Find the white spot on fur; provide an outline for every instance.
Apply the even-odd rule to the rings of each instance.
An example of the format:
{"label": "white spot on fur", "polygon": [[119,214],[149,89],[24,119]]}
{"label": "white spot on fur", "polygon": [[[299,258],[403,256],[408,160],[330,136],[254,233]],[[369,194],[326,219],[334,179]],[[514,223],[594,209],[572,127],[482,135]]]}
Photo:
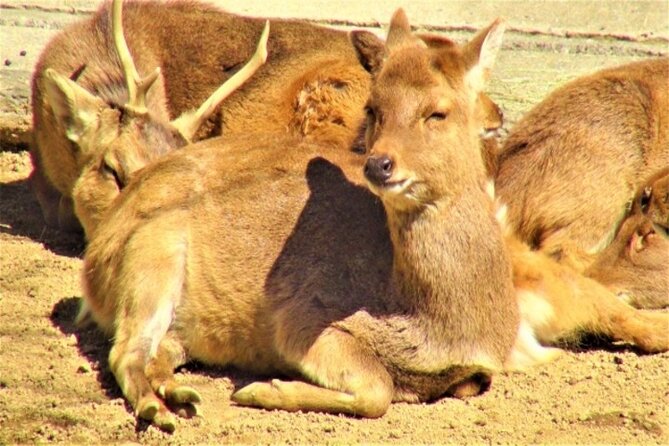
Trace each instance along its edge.
{"label": "white spot on fur", "polygon": [[496,194],[495,189],[495,185],[494,180],[491,179],[487,181],[485,188],[486,192],[494,202]]}
{"label": "white spot on fur", "polygon": [[514,347],[505,364],[505,369],[510,371],[523,370],[532,366],[553,361],[563,352],[560,349],[542,346],[537,339],[533,329],[527,321],[521,320],[518,331],[518,333]]}
{"label": "white spot on fur", "polygon": [[153,315],[146,323],[141,334],[141,338],[150,340],[150,346],[149,355],[152,359],[156,357],[158,347],[161,341],[167,332],[170,326],[174,316],[174,303],[172,299],[167,299],[164,304],[158,307]]}
{"label": "white spot on fur", "polygon": [[553,340],[556,334],[552,333],[551,322],[555,317],[555,311],[549,302],[538,292],[522,289],[517,289],[516,294],[522,321],[528,324],[532,329],[538,340],[545,342]]}

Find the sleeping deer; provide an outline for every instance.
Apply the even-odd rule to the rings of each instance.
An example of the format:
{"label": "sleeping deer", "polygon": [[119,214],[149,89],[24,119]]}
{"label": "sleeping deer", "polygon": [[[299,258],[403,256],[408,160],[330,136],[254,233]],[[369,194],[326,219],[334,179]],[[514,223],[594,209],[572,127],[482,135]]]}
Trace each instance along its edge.
{"label": "sleeping deer", "polygon": [[[174,368],[192,358],[208,364],[231,365],[247,371],[288,376],[293,379],[251,383],[231,396],[237,404],[273,409],[319,411],[369,417],[383,416],[392,401],[427,402],[446,395],[465,397],[485,391],[496,371],[551,359],[557,351],[537,344],[541,336],[553,341],[582,329],[603,330],[652,352],[669,348],[664,326],[668,315],[641,315],[611,295],[617,305],[612,314],[624,314],[629,324],[609,329],[612,312],[599,316],[598,307],[588,307],[581,318],[562,319],[557,311],[576,306],[569,296],[544,296],[527,275],[527,287],[536,292],[534,301],[520,305],[514,283],[512,261],[486,185],[486,174],[480,149],[481,107],[480,95],[502,41],[503,25],[498,20],[461,47],[451,42],[435,48],[413,35],[402,9],[392,17],[386,44],[373,43],[354,31],[352,40],[364,67],[374,76],[367,104],[366,135],[367,155],[272,133],[203,141],[167,155],[139,172],[122,192],[91,238],[83,267],[84,312],[90,312],[99,326],[114,338],[108,364],[136,414],[171,432],[177,423],[170,409],[199,403],[199,392],[174,380]],[[556,317],[549,331],[541,324]],[[528,310],[530,306],[545,310],[541,315]],[[538,316],[521,320],[522,313]]]}
{"label": "sleeping deer", "polygon": [[[266,20],[236,16],[207,5],[186,1],[165,3],[154,1],[125,2],[121,27],[121,1],[116,1],[111,8],[107,3],[91,18],[71,26],[54,38],[40,56],[32,81],[34,141],[31,153],[34,166],[31,182],[48,224],[71,230],[83,224],[87,233],[93,229],[100,215],[134,172],[164,153],[187,143],[224,132],[228,136],[260,130],[294,134],[319,140],[352,143],[358,135],[358,126],[364,117],[362,107],[368,91],[369,75],[359,64],[346,33],[296,21],[280,20],[275,22],[268,48],[270,60],[245,87],[240,89],[219,109],[216,104],[257,70],[266,56],[264,35],[248,68],[239,69],[252,54]],[[73,213],[72,196],[76,187],[82,195],[76,219]],[[225,92],[206,100],[221,83]],[[189,111],[203,109],[194,116]]]}
{"label": "sleeping deer", "polygon": [[585,274],[599,281],[617,294],[626,302],[638,308],[661,308],[669,306],[669,166],[655,173],[639,189],[634,199],[630,213],[623,221],[612,243],[595,257]]}
{"label": "sleeping deer", "polygon": [[522,240],[539,250],[582,271],[588,267],[594,256],[610,244],[638,187],[653,173],[669,165],[669,58],[663,57],[608,69],[576,80],[555,91],[526,115],[512,130],[505,142],[498,160],[499,168],[496,178],[497,193],[508,207],[509,224]]}

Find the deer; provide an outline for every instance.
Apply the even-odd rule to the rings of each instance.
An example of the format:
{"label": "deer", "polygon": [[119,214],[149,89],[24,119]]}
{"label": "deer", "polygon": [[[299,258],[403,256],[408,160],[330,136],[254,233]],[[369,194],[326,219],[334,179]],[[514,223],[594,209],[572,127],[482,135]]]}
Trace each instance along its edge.
{"label": "deer", "polygon": [[[266,20],[237,16],[208,5],[192,2],[126,2],[124,6],[125,25],[121,21],[121,1],[115,0],[111,6],[106,3],[89,19],[72,25],[54,38],[40,55],[32,80],[33,141],[31,152],[33,167],[30,182],[47,224],[65,230],[91,232],[100,216],[134,172],[165,153],[188,143],[219,134],[233,135],[260,128],[270,131],[294,133],[305,137],[356,140],[369,81],[367,72],[360,66],[346,33],[298,21],[277,20],[269,43],[263,30]],[[269,52],[270,60],[246,88],[238,88],[262,65]],[[77,188],[82,195],[79,208],[74,210],[73,196]],[[312,110],[325,101],[330,108],[316,112]],[[223,107],[218,104],[236,90]],[[250,58],[249,66],[241,67]]]}
{"label": "deer", "polygon": [[[640,313],[609,293],[615,307],[595,307],[579,312],[569,295],[545,296],[528,274],[526,300],[519,300],[514,286],[513,265],[495,202],[489,192],[481,145],[482,105],[480,98],[502,40],[505,25],[498,19],[462,46],[452,42],[435,47],[413,34],[403,9],[392,16],[386,42],[373,42],[353,31],[351,38],[362,66],[369,70],[372,80],[366,107],[365,154],[288,135],[269,133],[207,139],[168,154],[142,169],[125,187],[92,236],[84,256],[82,308],[113,341],[109,356],[109,368],[137,416],[170,433],[176,429],[175,412],[190,411],[202,400],[196,389],[177,383],[173,370],[192,358],[207,364],[230,365],[249,372],[289,377],[251,383],[235,391],[231,400],[238,405],[292,411],[318,411],[364,417],[382,417],[393,401],[428,402],[446,396],[465,398],[486,391],[495,373],[551,360],[560,350],[539,344],[539,339],[556,340],[584,329],[605,331],[650,352],[669,349],[665,327],[669,316]],[[557,309],[577,313],[564,322]],[[625,316],[626,324],[611,324],[612,316]],[[553,308],[540,303],[554,298]]]}
{"label": "deer", "polygon": [[656,309],[669,307],[669,230],[669,166],[652,174],[639,188],[634,198],[629,214],[622,222],[612,243],[597,255],[583,274],[595,279],[613,291],[624,301],[637,308]]}
{"label": "deer", "polygon": [[582,272],[587,270],[594,260],[613,240],[638,187],[653,173],[669,165],[669,83],[669,58],[661,57],[606,69],[570,82],[552,93],[523,117],[511,131],[497,158],[496,191],[508,208],[508,223],[525,243]]}

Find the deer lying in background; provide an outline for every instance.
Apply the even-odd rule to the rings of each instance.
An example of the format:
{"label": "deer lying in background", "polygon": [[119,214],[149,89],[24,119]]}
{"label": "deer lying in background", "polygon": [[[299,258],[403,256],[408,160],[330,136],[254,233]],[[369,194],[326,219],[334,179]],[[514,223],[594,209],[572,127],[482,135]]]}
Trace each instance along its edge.
{"label": "deer lying in background", "polygon": [[[31,182],[48,224],[71,230],[79,226],[72,210],[72,195],[78,181],[82,194],[78,216],[84,225],[93,227],[103,210],[126,183],[133,172],[164,153],[186,143],[224,132],[228,136],[262,130],[351,143],[357,136],[359,123],[364,117],[362,107],[368,91],[369,75],[360,66],[346,33],[295,21],[280,20],[275,22],[269,44],[270,61],[247,86],[228,99],[220,112],[207,122],[217,102],[205,101],[218,86],[230,80],[237,86],[257,68],[238,70],[253,51],[265,21],[228,14],[211,6],[190,2],[142,2],[125,2],[124,25],[128,45],[122,42],[125,62],[120,62],[116,51],[124,33],[120,29],[112,36],[111,8],[106,4],[91,18],[71,26],[54,38],[40,56],[32,81],[34,142],[31,152],[34,166]],[[212,106],[195,119],[181,115],[198,108],[202,103]],[[134,93],[134,83],[123,74],[131,71],[141,85]],[[86,181],[92,181],[100,197],[91,196],[86,192],[92,189]],[[258,62],[265,50],[258,50],[254,58]],[[120,19],[120,4],[114,3]],[[312,110],[327,104],[326,110]],[[85,170],[87,180],[80,179]]]}
{"label": "deer lying in background", "polygon": [[587,276],[594,278],[622,297],[624,301],[638,308],[661,308],[669,306],[669,166],[652,175],[644,185],[642,185],[634,198],[630,214],[622,223],[613,242],[600,253],[585,272]]}
{"label": "deer lying in background", "polygon": [[[191,358],[209,364],[232,365],[247,371],[294,376],[305,381],[256,382],[237,391],[232,398],[239,404],[273,409],[322,411],[369,417],[383,416],[392,401],[430,401],[445,395],[464,397],[486,390],[495,371],[550,359],[555,351],[538,345],[533,330],[540,334],[551,315],[519,308],[511,274],[512,269],[492,201],[485,189],[486,175],[478,141],[485,107],[479,97],[502,41],[503,25],[497,21],[462,47],[449,43],[435,49],[413,35],[402,10],[393,15],[386,45],[371,45],[356,32],[351,36],[362,63],[374,74],[366,115],[368,158],[337,146],[260,134],[234,139],[210,139],[171,153],[141,171],[125,188],[90,240],[83,268],[84,306],[101,328],[114,337],[108,364],[136,414],[171,432],[176,426],[169,408],[189,406],[201,401],[196,389],[176,383],[173,369]],[[584,318],[566,320],[546,335],[558,338],[582,328],[607,330],[650,351],[667,350],[666,315],[641,315],[612,297],[629,322],[620,329],[604,327],[612,315],[586,311],[589,324],[580,325]],[[519,313],[533,313],[534,319],[520,321]],[[560,303],[570,296],[551,296]],[[372,196],[364,182],[382,199]]]}
{"label": "deer lying in background", "polygon": [[555,91],[526,115],[515,127],[505,142],[498,160],[499,170],[496,179],[497,192],[508,207],[509,224],[519,237],[533,248],[574,266],[582,272],[589,266],[590,259],[610,243],[638,187],[654,172],[669,165],[669,58],[659,58],[604,70],[576,80]]}

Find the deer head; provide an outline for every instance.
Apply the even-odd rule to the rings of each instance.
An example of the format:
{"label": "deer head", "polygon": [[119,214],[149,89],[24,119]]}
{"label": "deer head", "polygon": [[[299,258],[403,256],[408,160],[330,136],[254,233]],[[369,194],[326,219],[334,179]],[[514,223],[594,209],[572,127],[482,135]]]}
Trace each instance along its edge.
{"label": "deer head", "polygon": [[664,168],[652,175],[638,190],[633,201],[630,213],[622,222],[612,243],[597,255],[596,259],[586,272],[588,276],[597,280],[619,295],[625,301],[636,307],[651,309],[669,306],[669,213],[669,168]]}
{"label": "deer head", "polygon": [[102,213],[125,185],[132,174],[161,155],[190,142],[199,128],[211,115],[222,101],[254,73],[266,61],[269,21],[265,26],[255,53],[246,65],[216,90],[197,110],[187,112],[169,122],[152,111],[147,96],[152,87],[161,76],[159,67],[144,77],[140,77],[123,34],[122,0],[114,0],[112,7],[112,22],[113,38],[124,76],[128,100],[123,104],[110,104],[80,86],[74,81],[51,69],[45,71],[46,98],[52,109],[56,120],[73,145],[81,174],[74,187],[72,195],[75,203],[75,211],[87,234],[92,230]]}
{"label": "deer head", "polygon": [[376,79],[367,106],[367,147],[371,149],[365,168],[365,174],[373,192],[380,196],[386,205],[402,210],[410,210],[452,198],[467,184],[481,183],[485,175],[480,149],[479,138],[481,130],[487,126],[489,102],[481,94],[500,46],[504,28],[502,22],[498,20],[475,36],[472,41],[461,47],[454,45],[434,45],[412,35],[406,16],[400,9],[393,17],[385,47],[357,45],[360,58]]}

